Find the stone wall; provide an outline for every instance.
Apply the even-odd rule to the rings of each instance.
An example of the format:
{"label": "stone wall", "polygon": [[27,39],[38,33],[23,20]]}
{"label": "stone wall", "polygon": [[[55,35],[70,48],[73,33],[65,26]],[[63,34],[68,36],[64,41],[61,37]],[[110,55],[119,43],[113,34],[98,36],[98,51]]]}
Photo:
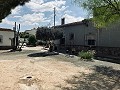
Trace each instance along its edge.
{"label": "stone wall", "polygon": [[113,57],[120,58],[120,48],[118,47],[97,47],[96,50],[96,56],[110,57]]}
{"label": "stone wall", "polygon": [[81,51],[84,50],[84,51],[91,50],[95,50],[96,53],[95,56],[105,57],[114,58],[119,58],[120,60],[120,48],[118,47],[92,47],[86,46],[72,45],[71,46],[69,45],[67,46],[61,45],[59,46],[59,50],[64,50],[62,51],[68,50],[66,49],[72,50],[72,48],[75,48],[76,54]]}

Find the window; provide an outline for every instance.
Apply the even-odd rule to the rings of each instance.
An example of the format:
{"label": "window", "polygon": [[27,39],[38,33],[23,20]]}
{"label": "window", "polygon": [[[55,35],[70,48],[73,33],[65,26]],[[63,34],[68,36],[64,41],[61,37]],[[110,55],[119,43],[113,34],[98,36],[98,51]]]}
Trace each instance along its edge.
{"label": "window", "polygon": [[3,38],[1,34],[0,36],[0,43],[4,42],[3,41]]}
{"label": "window", "polygon": [[69,36],[69,40],[74,40],[74,34],[72,32]]}
{"label": "window", "polygon": [[88,45],[95,45],[95,40],[94,39],[92,40],[93,39],[88,39]]}

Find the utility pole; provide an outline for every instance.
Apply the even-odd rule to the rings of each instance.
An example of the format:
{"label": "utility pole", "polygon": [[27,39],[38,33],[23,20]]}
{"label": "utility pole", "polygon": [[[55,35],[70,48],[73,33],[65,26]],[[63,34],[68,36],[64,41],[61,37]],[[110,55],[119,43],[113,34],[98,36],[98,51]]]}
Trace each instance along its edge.
{"label": "utility pole", "polygon": [[56,8],[54,6],[54,28],[55,26],[55,21],[56,17],[55,19],[56,15]]}
{"label": "utility pole", "polygon": [[16,49],[18,49],[19,41],[19,35],[20,27],[20,23],[18,27],[17,26],[16,38]]}
{"label": "utility pole", "polygon": [[14,32],[13,45],[13,50],[16,50],[16,23],[15,21],[15,26],[13,28]]}
{"label": "utility pole", "polygon": [[18,29],[18,35],[20,31],[20,23]]}

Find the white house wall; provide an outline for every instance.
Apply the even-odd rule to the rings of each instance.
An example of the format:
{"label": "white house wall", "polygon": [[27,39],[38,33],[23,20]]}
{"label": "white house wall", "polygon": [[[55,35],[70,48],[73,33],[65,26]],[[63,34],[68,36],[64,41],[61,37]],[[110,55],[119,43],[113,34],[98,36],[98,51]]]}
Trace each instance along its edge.
{"label": "white house wall", "polygon": [[2,43],[1,41],[0,46],[11,46],[11,40],[9,39],[14,38],[14,32],[8,31],[0,31],[0,34],[3,38]]}

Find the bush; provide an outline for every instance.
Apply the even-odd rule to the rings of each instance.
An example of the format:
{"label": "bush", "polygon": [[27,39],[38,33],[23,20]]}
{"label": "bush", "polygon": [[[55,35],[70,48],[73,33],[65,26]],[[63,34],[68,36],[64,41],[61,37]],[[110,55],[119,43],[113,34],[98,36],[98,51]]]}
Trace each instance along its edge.
{"label": "bush", "polygon": [[92,60],[92,59],[94,55],[95,54],[91,51],[88,51],[84,52],[86,51],[82,51],[78,53],[80,54],[78,56],[82,58],[80,59],[83,59]]}
{"label": "bush", "polygon": [[36,46],[36,41],[37,41],[34,35],[30,35],[28,39],[28,45],[35,46]]}

